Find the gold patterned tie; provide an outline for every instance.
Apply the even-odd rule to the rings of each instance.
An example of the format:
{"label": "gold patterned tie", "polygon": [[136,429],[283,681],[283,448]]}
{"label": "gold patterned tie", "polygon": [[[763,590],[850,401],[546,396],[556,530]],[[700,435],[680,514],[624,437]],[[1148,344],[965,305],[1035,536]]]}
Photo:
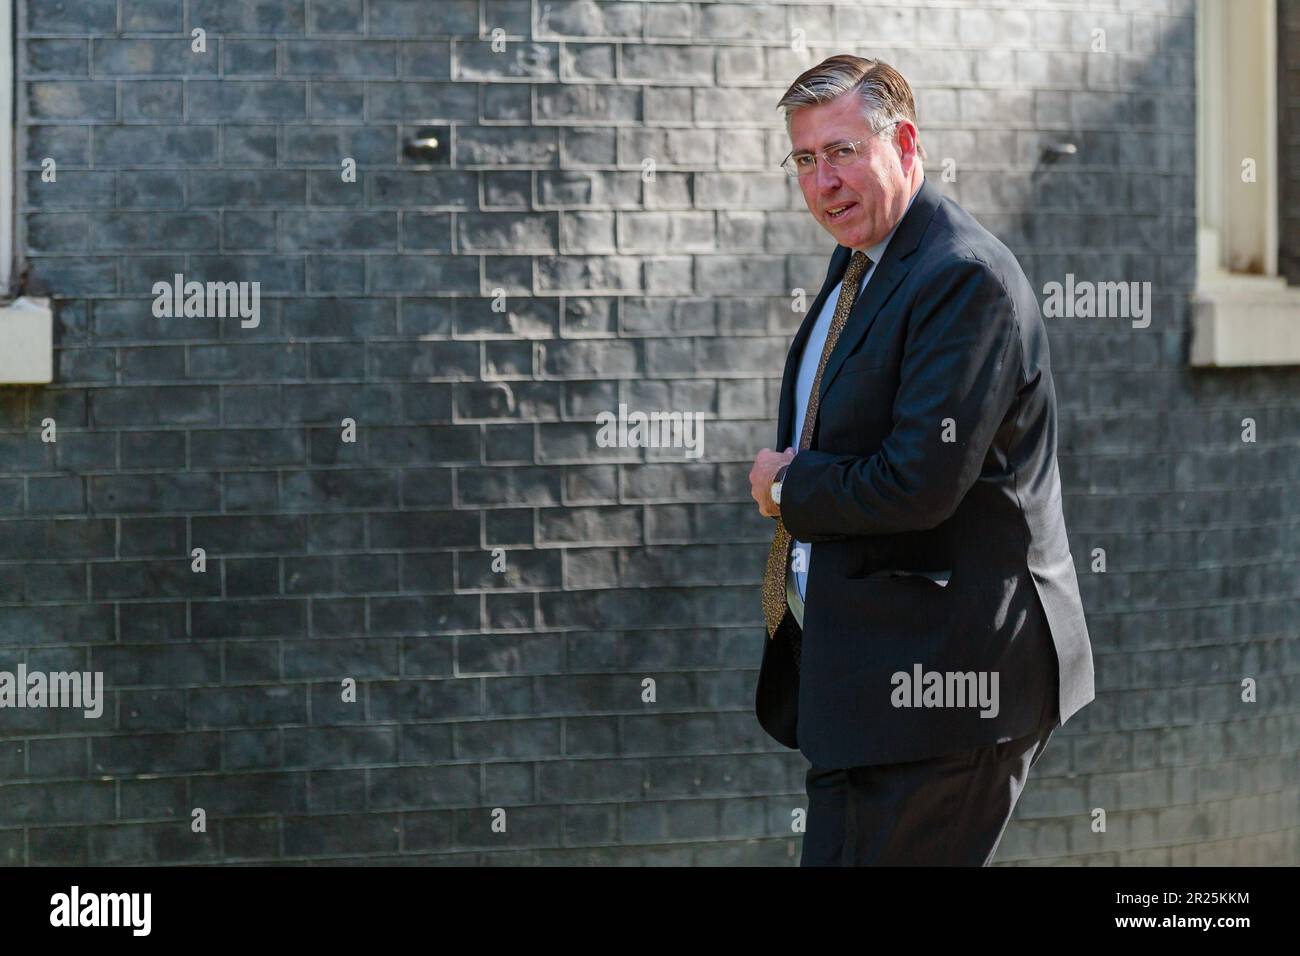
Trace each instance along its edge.
{"label": "gold patterned tie", "polygon": [[[854,252],[846,269],[832,320],[809,397],[798,449],[805,450],[809,448],[819,406],[819,391],[825,367],[856,299],[860,280],[873,261],[862,252]],[[787,608],[786,579],[793,540],[779,515],[776,519],[776,529],[764,574],[762,589],[763,607],[769,638],[774,637]]]}

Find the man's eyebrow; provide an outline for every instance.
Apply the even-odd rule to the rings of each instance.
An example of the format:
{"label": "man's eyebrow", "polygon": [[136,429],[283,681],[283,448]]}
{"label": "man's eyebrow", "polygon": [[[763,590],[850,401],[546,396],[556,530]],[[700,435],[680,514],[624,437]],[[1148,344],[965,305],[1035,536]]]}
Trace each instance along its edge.
{"label": "man's eyebrow", "polygon": [[[819,152],[837,145],[844,145],[851,141],[844,137],[841,137],[824,143],[817,151]],[[807,149],[799,148],[795,148],[792,153],[799,154],[813,151]]]}

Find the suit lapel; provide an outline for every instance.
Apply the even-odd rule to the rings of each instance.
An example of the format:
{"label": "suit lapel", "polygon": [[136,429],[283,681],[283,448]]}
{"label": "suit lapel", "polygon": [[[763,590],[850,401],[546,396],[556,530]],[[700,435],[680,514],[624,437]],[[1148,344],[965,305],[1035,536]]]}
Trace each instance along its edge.
{"label": "suit lapel", "polygon": [[[900,223],[863,292],[856,302],[823,371],[818,400],[819,404],[844,361],[859,341],[866,335],[880,310],[912,267],[909,259],[915,251],[943,197],[926,178],[907,212]],[[804,346],[830,292],[842,279],[851,255],[849,247],[836,245],[822,289],[805,315],[788,352],[783,376],[778,418],[777,452],[794,445],[792,424],[795,385]]]}
{"label": "suit lapel", "polygon": [[833,253],[827,274],[820,291],[809,309],[805,312],[804,317],[788,352],[782,382],[778,419],[778,433],[776,450],[781,451],[794,445],[794,440],[786,440],[792,437],[792,423],[795,385],[804,345],[830,292],[840,280],[850,257],[850,250],[846,247],[837,245]]}
{"label": "suit lapel", "polygon": [[[819,405],[848,355],[867,333],[884,304],[912,267],[910,259],[920,242],[942,198],[941,194],[925,179],[909,209],[900,223],[860,297],[856,300],[823,372],[819,393]],[[847,266],[847,257],[839,270],[840,276]]]}

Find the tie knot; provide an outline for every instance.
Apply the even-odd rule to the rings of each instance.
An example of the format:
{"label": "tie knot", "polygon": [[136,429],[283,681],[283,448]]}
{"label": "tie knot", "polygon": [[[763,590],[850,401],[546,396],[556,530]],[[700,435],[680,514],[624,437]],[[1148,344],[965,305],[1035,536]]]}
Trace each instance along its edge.
{"label": "tie knot", "polygon": [[852,279],[854,283],[859,282],[871,264],[873,260],[864,253],[856,250],[852,255],[846,271],[846,279]]}

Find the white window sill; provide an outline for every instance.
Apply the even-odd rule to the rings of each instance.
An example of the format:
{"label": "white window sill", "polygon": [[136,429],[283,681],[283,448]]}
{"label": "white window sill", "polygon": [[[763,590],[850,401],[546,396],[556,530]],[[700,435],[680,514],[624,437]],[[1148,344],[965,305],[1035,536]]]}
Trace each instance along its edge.
{"label": "white window sill", "polygon": [[48,299],[23,296],[0,307],[0,384],[36,384],[49,383],[53,380],[52,317]]}
{"label": "white window sill", "polygon": [[1191,366],[1218,367],[1300,365],[1300,288],[1286,286],[1284,278],[1220,273],[1201,277],[1193,297],[1192,323],[1193,329],[1190,362]]}

